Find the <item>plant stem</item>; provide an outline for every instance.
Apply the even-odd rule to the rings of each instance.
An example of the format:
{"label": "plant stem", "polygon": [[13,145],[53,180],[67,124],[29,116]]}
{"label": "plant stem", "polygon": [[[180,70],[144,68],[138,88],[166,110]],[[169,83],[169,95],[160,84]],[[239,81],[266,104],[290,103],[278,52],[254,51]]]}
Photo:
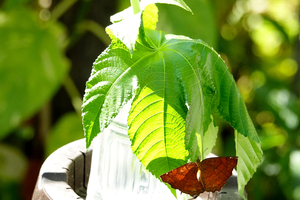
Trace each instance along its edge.
{"label": "plant stem", "polygon": [[76,113],[80,116],[81,116],[81,111],[82,99],[80,94],[78,90],[75,85],[75,84],[69,75],[68,75],[64,81],[64,83],[63,84],[68,94],[71,99],[71,101]]}
{"label": "plant stem", "polygon": [[139,0],[130,0],[133,11],[133,13],[134,15],[140,12],[141,11],[140,7]]}
{"label": "plant stem", "polygon": [[52,10],[51,15],[51,20],[55,20],[54,21],[61,17],[67,10],[77,2],[77,0],[62,0],[64,1],[60,1],[60,3]]}
{"label": "plant stem", "polygon": [[92,20],[85,20],[78,24],[79,33],[80,32],[85,32],[87,30],[89,31],[99,38],[104,44],[108,46],[111,42],[111,41],[107,34],[106,33],[104,28],[99,24]]}

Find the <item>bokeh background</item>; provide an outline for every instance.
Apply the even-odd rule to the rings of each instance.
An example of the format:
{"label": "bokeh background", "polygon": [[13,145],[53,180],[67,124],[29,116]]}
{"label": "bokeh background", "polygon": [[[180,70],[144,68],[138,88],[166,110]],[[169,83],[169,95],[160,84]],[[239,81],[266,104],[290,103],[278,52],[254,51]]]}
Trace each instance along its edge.
{"label": "bokeh background", "polygon": [[[40,167],[47,156],[60,146],[83,137],[80,108],[86,82],[90,74],[92,65],[97,56],[109,45],[110,40],[103,29],[110,24],[109,17],[129,6],[130,0],[0,0],[0,200],[30,200]],[[219,52],[227,64],[235,79],[248,108],[251,117],[261,138],[264,155],[263,161],[246,188],[249,199],[300,199],[300,79],[299,63],[300,59],[299,24],[300,17],[299,8],[300,4],[298,0],[185,0],[195,14],[193,15],[180,8],[168,5],[159,5],[159,20],[158,29],[171,33],[202,39]],[[220,134],[214,152],[218,155],[234,155],[234,144],[233,131],[227,124],[220,121]]]}

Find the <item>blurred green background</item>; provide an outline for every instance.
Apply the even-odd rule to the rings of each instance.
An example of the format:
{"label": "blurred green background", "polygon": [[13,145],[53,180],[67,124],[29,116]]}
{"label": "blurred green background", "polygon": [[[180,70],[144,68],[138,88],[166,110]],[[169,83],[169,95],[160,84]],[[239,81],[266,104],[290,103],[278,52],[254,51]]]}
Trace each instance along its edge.
{"label": "blurred green background", "polygon": [[[39,170],[45,158],[60,146],[83,137],[80,115],[80,108],[86,82],[90,74],[92,64],[97,57],[108,45],[110,41],[103,28],[110,24],[109,16],[129,6],[130,0],[0,0],[0,174],[0,200],[30,200]],[[246,188],[249,199],[300,199],[300,128],[299,124],[300,110],[300,71],[298,71],[300,60],[299,23],[299,0],[185,0],[193,11],[193,15],[177,7],[168,5],[159,5],[159,21],[158,28],[168,33],[179,34],[202,39],[218,51],[226,62],[235,79],[244,99],[262,142],[264,157],[263,161]],[[226,124],[220,121],[220,136],[214,151],[217,155],[234,155],[233,130]]]}

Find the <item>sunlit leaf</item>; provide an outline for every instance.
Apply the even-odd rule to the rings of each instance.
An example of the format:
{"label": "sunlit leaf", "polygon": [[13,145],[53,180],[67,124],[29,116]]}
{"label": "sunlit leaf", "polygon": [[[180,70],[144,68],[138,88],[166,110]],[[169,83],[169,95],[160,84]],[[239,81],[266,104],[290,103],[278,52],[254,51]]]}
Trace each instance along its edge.
{"label": "sunlit leaf", "polygon": [[154,4],[150,4],[146,6],[145,9],[143,13],[143,27],[155,30],[156,29],[156,25],[158,21],[158,9],[156,5]]}
{"label": "sunlit leaf", "polygon": [[[181,81],[178,77],[176,68],[170,67],[166,61],[164,55],[164,51],[155,51],[155,49],[148,51],[145,48],[144,53],[146,55],[139,60],[139,64],[140,68],[137,75],[139,81],[140,79],[141,90],[134,100],[132,106],[128,121],[129,129],[129,136],[132,142],[132,150],[143,163],[146,167],[150,169],[152,173],[157,175],[165,172],[171,168],[179,164],[183,164],[188,154],[185,148],[184,142],[185,128],[185,121],[187,109],[185,103],[184,93],[181,85]],[[155,43],[157,48],[162,48],[159,44]],[[139,49],[140,52],[144,50]]]}
{"label": "sunlit leaf", "polygon": [[[157,10],[156,6],[148,6],[148,5],[157,3],[172,4],[180,7],[186,10],[191,12],[191,9],[185,4],[183,0],[145,0],[140,3],[141,11],[135,15],[131,6],[123,11],[116,14],[111,17],[111,22],[113,23],[106,28],[106,32],[108,33],[112,40],[114,40],[117,38],[124,43],[129,50],[132,55],[135,46],[136,40],[141,28],[142,33],[144,27],[154,29],[158,20]],[[145,10],[144,19],[144,26],[140,26],[142,25],[141,17],[144,10]]]}
{"label": "sunlit leaf", "polygon": [[113,41],[115,37],[122,41],[127,47],[130,51],[132,53],[134,49],[137,38],[137,37],[141,23],[141,12],[138,13],[134,15],[128,15],[125,19],[119,22],[115,23],[111,25],[106,28],[106,32],[108,33]]}
{"label": "sunlit leaf", "polygon": [[206,158],[206,156],[210,153],[211,153],[213,147],[215,146],[218,134],[218,127],[214,125],[214,122],[211,122],[207,130],[204,135],[203,142],[204,140],[203,147],[203,157]]}
{"label": "sunlit leaf", "polygon": [[[166,35],[162,32],[146,29],[147,44],[140,41],[136,44],[136,48],[132,56],[121,42],[113,43],[95,62],[91,77],[87,84],[83,113],[85,128],[88,141],[95,137],[110,121],[124,102],[134,97],[128,120],[129,132],[133,151],[141,161],[154,175],[158,176],[187,162],[203,155],[203,149],[208,148],[208,154],[216,142],[217,129],[213,124],[212,115],[217,114],[222,117],[249,140],[254,143],[248,150],[259,154],[259,140],[236,85],[232,76],[224,62],[214,50],[201,40],[193,40],[184,36]],[[249,155],[238,152],[242,149],[237,148],[237,152],[242,161]],[[134,84],[138,85],[137,90],[132,89]],[[128,92],[124,92],[126,87]]]}

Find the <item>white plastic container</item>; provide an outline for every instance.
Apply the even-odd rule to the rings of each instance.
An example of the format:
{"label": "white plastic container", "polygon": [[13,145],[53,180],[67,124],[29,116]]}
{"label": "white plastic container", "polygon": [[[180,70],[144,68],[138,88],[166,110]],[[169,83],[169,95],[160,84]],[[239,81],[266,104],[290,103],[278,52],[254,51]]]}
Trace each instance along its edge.
{"label": "white plastic container", "polygon": [[139,161],[136,156],[132,153],[131,144],[127,131],[127,117],[131,106],[128,103],[120,112],[118,115],[108,127],[93,140],[93,151],[91,169],[87,192],[87,200],[107,200],[122,199],[141,200],[153,199],[160,200],[174,200],[176,199],[171,193],[167,186],[149,172],[145,168]]}
{"label": "white plastic container", "polygon": [[[87,196],[86,200],[117,200],[121,199],[140,200],[176,200],[176,199],[170,191],[167,186],[154,176],[143,166],[132,152],[131,146],[131,142],[128,136],[127,127],[127,119],[130,108],[130,104],[126,104],[110,125],[93,140],[93,150],[90,173],[87,191]],[[212,200],[241,199],[238,193],[237,178],[236,170],[233,170],[233,174],[222,189],[223,194],[218,192],[213,193],[209,192],[201,193],[196,200]],[[178,190],[176,190],[177,199],[180,200],[186,200],[191,198],[191,195],[183,194]],[[211,154],[207,157],[215,157],[215,155]]]}

